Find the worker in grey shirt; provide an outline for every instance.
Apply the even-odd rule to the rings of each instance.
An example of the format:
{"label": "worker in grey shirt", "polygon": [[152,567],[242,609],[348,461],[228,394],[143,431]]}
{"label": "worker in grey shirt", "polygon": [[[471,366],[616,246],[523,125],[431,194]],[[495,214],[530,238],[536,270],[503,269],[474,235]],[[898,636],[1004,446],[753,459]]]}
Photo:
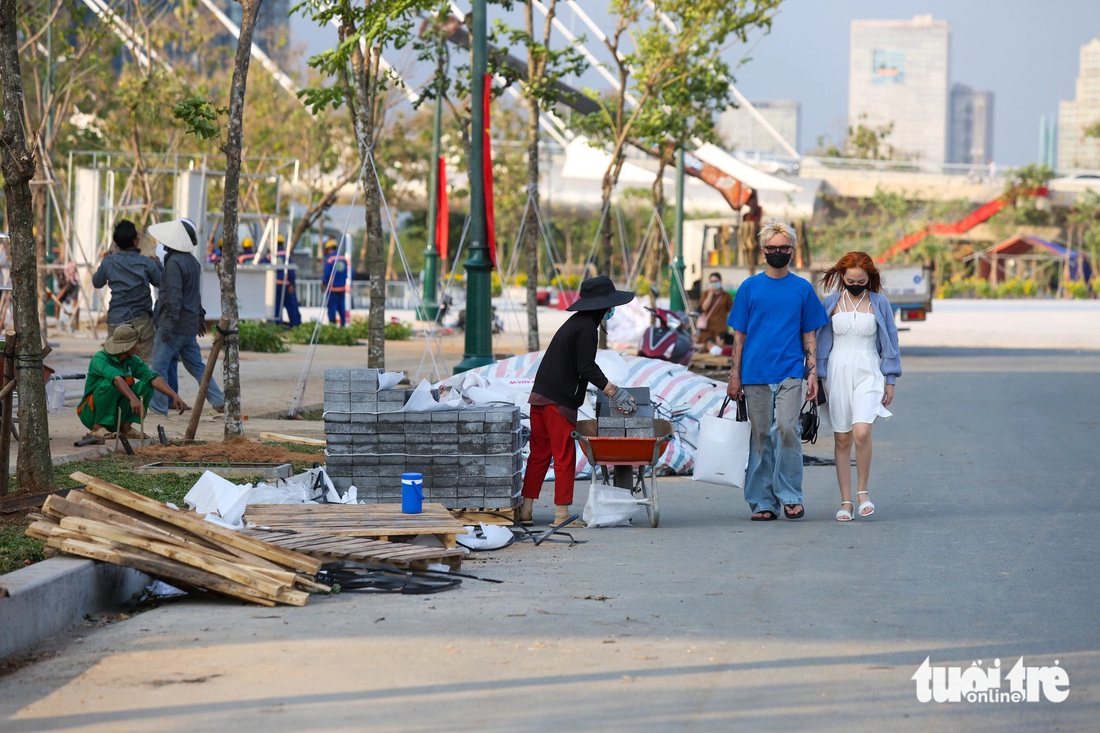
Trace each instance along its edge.
{"label": "worker in grey shirt", "polygon": [[150,286],[160,286],[163,270],[160,261],[155,257],[142,256],[138,246],[138,232],[134,223],[128,220],[120,220],[114,229],[113,240],[118,249],[116,253],[108,253],[92,277],[93,286],[97,288],[109,286],[111,295],[107,320],[109,338],[116,328],[125,323],[133,325],[140,334],[136,354],[145,362],[150,364],[156,330],[153,320],[153,307]]}

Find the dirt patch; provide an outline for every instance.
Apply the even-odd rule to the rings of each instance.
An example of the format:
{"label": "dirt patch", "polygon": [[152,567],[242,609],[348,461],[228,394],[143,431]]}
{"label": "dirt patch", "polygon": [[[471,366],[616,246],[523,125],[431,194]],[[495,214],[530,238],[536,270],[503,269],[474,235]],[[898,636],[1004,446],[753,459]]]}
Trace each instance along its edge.
{"label": "dirt patch", "polygon": [[164,446],[154,445],[135,450],[137,455],[148,458],[152,461],[193,462],[208,460],[212,462],[253,463],[271,462],[276,463],[295,463],[324,460],[323,449],[319,448],[314,451],[304,452],[292,451],[282,446],[259,443],[242,436],[225,443],[211,443],[182,446]]}

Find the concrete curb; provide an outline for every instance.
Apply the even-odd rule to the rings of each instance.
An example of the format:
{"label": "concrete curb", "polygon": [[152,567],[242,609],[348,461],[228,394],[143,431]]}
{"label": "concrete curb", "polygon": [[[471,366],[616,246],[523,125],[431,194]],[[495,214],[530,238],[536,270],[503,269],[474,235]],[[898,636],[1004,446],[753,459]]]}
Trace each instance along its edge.
{"label": "concrete curb", "polygon": [[55,557],[31,565],[0,577],[0,627],[5,631],[0,637],[0,660],[29,648],[76,623],[87,615],[117,606],[153,582],[150,577],[135,570],[79,558]]}

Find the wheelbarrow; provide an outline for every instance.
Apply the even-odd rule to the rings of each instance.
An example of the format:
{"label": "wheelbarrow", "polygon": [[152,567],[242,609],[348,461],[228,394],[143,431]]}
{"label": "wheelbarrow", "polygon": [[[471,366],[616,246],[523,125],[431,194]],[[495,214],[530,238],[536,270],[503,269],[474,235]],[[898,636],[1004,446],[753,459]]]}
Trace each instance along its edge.
{"label": "wheelbarrow", "polygon": [[656,463],[674,437],[673,427],[668,420],[654,419],[654,437],[601,437],[597,435],[597,420],[580,420],[571,436],[578,441],[592,469],[591,482],[596,483],[598,473],[604,485],[611,485],[629,490],[636,498],[638,504],[645,507],[651,527],[656,528],[659,522]]}

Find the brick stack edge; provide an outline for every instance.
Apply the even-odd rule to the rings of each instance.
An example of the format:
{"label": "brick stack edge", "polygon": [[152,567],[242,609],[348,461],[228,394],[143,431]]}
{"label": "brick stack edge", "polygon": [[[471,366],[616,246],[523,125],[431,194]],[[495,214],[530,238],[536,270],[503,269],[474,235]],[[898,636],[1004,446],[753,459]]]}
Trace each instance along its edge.
{"label": "brick stack edge", "polygon": [[513,406],[470,406],[465,409],[433,412],[401,412],[410,391],[402,389],[378,390],[378,369],[330,369],[325,372],[325,422],[327,474],[341,493],[354,484],[359,501],[370,503],[398,503],[401,499],[401,475],[409,471],[423,474],[425,501],[441,503],[448,508],[508,508],[518,503],[522,475],[520,408]]}

